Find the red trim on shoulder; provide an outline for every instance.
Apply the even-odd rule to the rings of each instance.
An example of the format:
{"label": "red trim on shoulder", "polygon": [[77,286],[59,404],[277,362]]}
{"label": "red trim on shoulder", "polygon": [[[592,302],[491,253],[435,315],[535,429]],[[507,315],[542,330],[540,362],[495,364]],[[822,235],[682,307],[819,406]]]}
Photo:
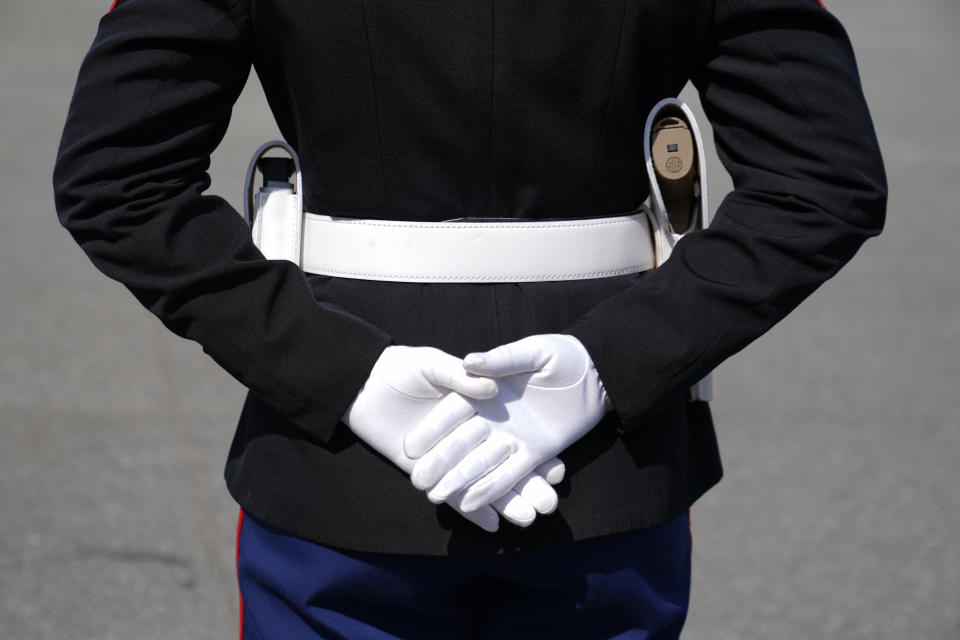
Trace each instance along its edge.
{"label": "red trim on shoulder", "polygon": [[235,564],[237,573],[239,606],[239,639],[242,640],[244,633],[244,605],[242,593],[239,583],[239,565],[240,543],[240,539],[244,517],[244,512],[242,507],[239,512],[236,537],[236,549]]}
{"label": "red trim on shoulder", "polygon": [[818,3],[822,9],[827,10],[827,8],[824,3],[823,0],[818,0]]}
{"label": "red trim on shoulder", "polygon": [[113,1],[108,11],[108,13],[116,8],[117,4],[119,0],[113,0]]}

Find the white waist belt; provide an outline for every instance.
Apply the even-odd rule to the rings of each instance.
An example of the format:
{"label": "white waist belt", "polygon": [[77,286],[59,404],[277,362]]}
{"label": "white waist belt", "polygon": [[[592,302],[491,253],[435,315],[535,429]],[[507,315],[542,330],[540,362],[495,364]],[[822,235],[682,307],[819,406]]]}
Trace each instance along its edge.
{"label": "white waist belt", "polygon": [[624,216],[585,219],[538,221],[482,220],[476,221],[422,222],[339,218],[307,213],[303,222],[302,269],[307,272],[348,278],[403,282],[456,283],[555,281],[600,278],[644,271],[654,268],[654,252],[647,214],[643,212]]}
{"label": "white waist belt", "polygon": [[[253,240],[267,259],[286,259],[300,265],[305,272],[348,278],[402,282],[459,283],[556,281],[600,278],[651,270],[665,261],[679,236],[671,233],[653,173],[649,170],[656,214],[645,206],[632,215],[584,219],[539,221],[489,220],[436,222],[385,221],[339,218],[303,212],[301,167],[296,152],[286,143],[275,141],[264,144],[256,151],[248,169],[244,186],[244,217],[252,226]],[[281,148],[291,157],[295,167],[293,183],[271,181],[255,194],[253,182],[258,160],[272,148]],[[663,100],[647,119],[645,141],[651,129],[651,119],[665,102],[677,103],[692,122],[699,154],[703,156],[699,129],[685,105],[674,99]],[[710,375],[691,389],[691,399],[710,400],[713,393]],[[706,183],[704,178],[701,228],[706,226]]]}
{"label": "white waist belt", "polygon": [[[630,215],[596,218],[552,220],[463,220],[440,222],[422,222],[344,218],[302,212],[302,181],[297,153],[284,142],[273,141],[260,146],[250,163],[245,182],[245,218],[251,223],[254,242],[267,259],[285,259],[296,263],[306,272],[347,278],[385,281],[435,283],[531,282],[593,279],[646,271],[657,267],[659,241],[654,241],[652,212],[645,207]],[[272,148],[282,148],[294,161],[294,182],[270,178],[259,192],[254,193],[253,180],[260,159]]]}

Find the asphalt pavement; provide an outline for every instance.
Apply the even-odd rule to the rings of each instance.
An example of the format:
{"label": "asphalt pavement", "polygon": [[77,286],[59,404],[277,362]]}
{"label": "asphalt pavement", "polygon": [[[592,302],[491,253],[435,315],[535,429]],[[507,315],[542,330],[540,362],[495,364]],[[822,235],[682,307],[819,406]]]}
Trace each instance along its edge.
{"label": "asphalt pavement", "polygon": [[[887,229],[782,324],[719,368],[714,409],[727,474],[721,484],[693,507],[694,585],[686,638],[697,640],[845,638],[957,640],[960,634],[960,251],[952,245],[959,241],[960,149],[960,4],[946,0],[827,0],[850,32],[887,164],[890,192]],[[124,288],[99,274],[56,221],[50,186],[51,168],[78,65],[109,0],[0,1],[0,386],[0,640],[233,638],[236,626],[234,539],[237,510],[222,484],[222,467],[245,390],[201,353],[200,347],[169,334]],[[212,164],[213,190],[237,204],[248,155],[260,142],[278,136],[254,78],[235,110],[232,125]],[[714,204],[729,186],[714,160],[711,186]]]}

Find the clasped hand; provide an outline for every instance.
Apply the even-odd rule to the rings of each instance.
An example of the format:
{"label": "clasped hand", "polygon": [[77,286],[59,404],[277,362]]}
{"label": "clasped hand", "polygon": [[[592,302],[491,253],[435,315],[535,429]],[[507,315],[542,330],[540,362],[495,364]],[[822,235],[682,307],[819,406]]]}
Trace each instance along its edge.
{"label": "clasped hand", "polygon": [[368,381],[344,418],[354,432],[403,470],[411,473],[411,481],[435,503],[446,502],[481,528],[494,532],[498,524],[497,512],[513,523],[528,526],[538,513],[550,513],[557,505],[557,496],[551,485],[563,479],[563,463],[554,457],[596,425],[611,405],[585,347],[573,336],[552,334],[532,336],[485,353],[469,354],[462,362],[446,353],[428,347],[389,347],[375,366]]}
{"label": "clasped hand", "polygon": [[532,336],[485,353],[471,354],[464,359],[465,370],[475,375],[495,379],[499,386],[498,396],[472,401],[478,412],[447,435],[431,432],[434,423],[423,422],[406,435],[406,452],[417,459],[411,475],[414,485],[428,491],[428,497],[435,502],[451,500],[464,512],[469,513],[505,494],[539,465],[563,451],[595,426],[611,406],[592,360],[583,346],[574,336],[552,334]]}
{"label": "clasped hand", "polygon": [[[449,437],[448,444],[459,437],[470,441],[483,436],[481,424],[472,423],[463,431],[455,431],[476,415],[477,407],[471,403],[495,398],[499,388],[495,381],[467,373],[461,360],[435,348],[423,347],[391,346],[385,350],[375,364],[366,383],[344,415],[344,420],[355,434],[402,470],[410,474],[416,462],[404,449],[404,436],[419,425],[423,433]],[[561,461],[548,460],[505,492],[468,513],[462,510],[458,504],[460,496],[451,494],[448,503],[468,519],[487,531],[497,531],[499,524],[498,513],[514,524],[525,527],[534,521],[537,513],[548,513],[557,507],[557,496],[550,484],[562,480],[564,469]],[[422,438],[418,440],[421,446],[427,441]]]}

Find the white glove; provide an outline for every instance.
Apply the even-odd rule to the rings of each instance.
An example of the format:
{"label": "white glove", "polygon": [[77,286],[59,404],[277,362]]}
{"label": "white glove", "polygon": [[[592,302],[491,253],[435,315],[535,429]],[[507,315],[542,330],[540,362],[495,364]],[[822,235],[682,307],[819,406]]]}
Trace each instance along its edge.
{"label": "white glove", "polygon": [[[437,435],[437,440],[476,414],[476,409],[466,398],[489,399],[496,396],[499,386],[492,380],[471,375],[464,370],[462,361],[438,349],[427,347],[390,346],[386,348],[375,364],[366,383],[344,416],[344,421],[356,435],[407,473],[414,468],[415,460],[404,453],[404,435],[423,422],[426,431]],[[454,504],[450,504],[471,521],[487,531],[497,531],[499,523],[497,510],[509,521],[525,527],[534,521],[537,511],[547,513],[556,507],[557,499],[555,491],[542,477],[530,477],[518,486],[519,493],[509,490],[467,514]],[[437,442],[422,436],[416,445],[425,452]],[[555,466],[545,468],[551,480],[562,480],[562,462],[558,479]]]}
{"label": "white glove", "polygon": [[[470,512],[502,496],[535,469],[568,447],[594,427],[612,407],[591,358],[582,344],[574,336],[552,334],[532,336],[483,353],[471,354],[464,359],[464,367],[470,373],[497,379],[500,390],[496,398],[475,401],[479,414],[465,421],[415,463],[411,477],[416,487],[429,488],[428,497],[435,502],[450,501],[464,512]],[[407,441],[433,438],[420,432],[431,427],[429,422],[423,422],[407,436]]]}

